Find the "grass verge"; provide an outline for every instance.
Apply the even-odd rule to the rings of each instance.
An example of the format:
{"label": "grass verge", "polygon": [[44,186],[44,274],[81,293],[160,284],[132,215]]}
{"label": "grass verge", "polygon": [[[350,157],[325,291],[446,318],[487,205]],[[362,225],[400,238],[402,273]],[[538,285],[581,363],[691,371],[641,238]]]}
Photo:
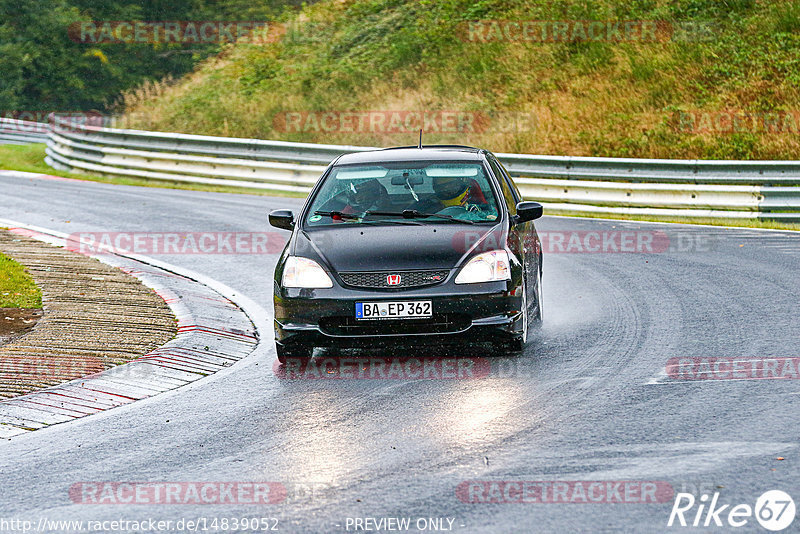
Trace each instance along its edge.
{"label": "grass verge", "polygon": [[60,171],[52,168],[44,162],[46,144],[32,144],[30,145],[0,145],[0,169],[44,174],[82,180],[121,185],[200,191],[224,193],[231,193],[298,198],[305,198],[307,194],[293,192],[268,190],[204,184],[195,184],[176,181],[157,180],[131,177],[121,177]]}
{"label": "grass verge", "polygon": [[23,266],[4,255],[0,252],[0,308],[42,308],[42,303],[41,292]]}

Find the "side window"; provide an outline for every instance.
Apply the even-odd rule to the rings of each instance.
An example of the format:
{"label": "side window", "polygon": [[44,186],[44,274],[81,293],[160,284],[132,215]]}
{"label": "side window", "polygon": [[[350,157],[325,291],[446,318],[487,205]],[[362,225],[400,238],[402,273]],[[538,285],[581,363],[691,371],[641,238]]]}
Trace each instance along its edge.
{"label": "side window", "polygon": [[491,156],[487,158],[493,173],[497,178],[499,184],[510,214],[515,216],[516,212],[516,207],[517,201],[509,185],[508,179],[504,171],[500,167],[499,163]]}
{"label": "side window", "polygon": [[508,182],[512,191],[515,195],[517,203],[524,200],[519,190],[510,175],[502,164],[498,160],[498,165],[503,172],[504,176]]}

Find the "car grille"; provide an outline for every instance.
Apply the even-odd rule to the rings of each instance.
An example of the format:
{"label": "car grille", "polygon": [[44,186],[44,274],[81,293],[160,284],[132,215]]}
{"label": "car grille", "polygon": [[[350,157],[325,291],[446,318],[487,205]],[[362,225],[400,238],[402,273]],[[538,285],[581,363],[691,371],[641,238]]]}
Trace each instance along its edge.
{"label": "car grille", "polygon": [[[427,270],[425,271],[403,271],[393,272],[389,271],[375,272],[350,272],[340,273],[340,277],[345,285],[353,287],[372,289],[401,289],[412,288],[436,285],[444,281],[449,274],[449,270],[439,270],[433,271]],[[395,285],[389,285],[388,278],[389,275],[400,275],[400,283]]]}
{"label": "car grille", "polygon": [[324,333],[337,336],[368,336],[391,335],[436,334],[444,334],[460,332],[467,329],[471,324],[471,320],[469,316],[462,314],[434,314],[431,318],[421,319],[387,320],[357,320],[352,317],[346,317],[340,316],[323,318],[320,322],[320,327]]}

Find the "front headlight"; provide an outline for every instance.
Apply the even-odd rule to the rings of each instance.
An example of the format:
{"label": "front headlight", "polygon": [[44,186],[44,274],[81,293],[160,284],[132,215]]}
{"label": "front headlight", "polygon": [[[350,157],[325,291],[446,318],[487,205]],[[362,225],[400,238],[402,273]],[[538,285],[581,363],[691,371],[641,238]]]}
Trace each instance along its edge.
{"label": "front headlight", "polygon": [[282,286],[288,288],[329,288],[333,286],[331,279],[318,263],[313,260],[307,258],[295,256],[291,256],[287,258],[284,268],[282,279]]}
{"label": "front headlight", "polygon": [[507,280],[511,280],[511,274],[508,253],[503,250],[495,250],[477,255],[467,262],[458,275],[455,280],[455,284],[465,284]]}

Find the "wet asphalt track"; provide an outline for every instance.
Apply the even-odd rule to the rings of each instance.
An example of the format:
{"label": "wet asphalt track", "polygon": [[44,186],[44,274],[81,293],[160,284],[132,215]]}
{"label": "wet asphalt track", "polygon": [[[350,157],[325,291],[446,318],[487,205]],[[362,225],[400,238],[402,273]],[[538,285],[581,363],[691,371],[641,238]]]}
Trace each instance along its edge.
{"label": "wet asphalt track", "polygon": [[[273,346],[207,379],[144,401],[0,443],[0,518],[79,520],[275,517],[282,532],[346,532],[348,517],[452,518],[456,532],[655,532],[691,530],[665,527],[673,501],[659,504],[479,504],[461,502],[454,489],[464,480],[617,480],[666,481],[676,489],[719,489],[721,503],[753,503],[765,490],[784,489],[800,504],[800,380],[675,381],[663,375],[666,362],[673,357],[726,357],[749,358],[800,356],[800,234],[546,217],[537,224],[540,231],[661,231],[683,250],[660,253],[546,254],[544,262],[545,322],[521,358],[494,358],[490,377],[471,380],[288,380],[275,378]],[[93,183],[0,177],[0,217],[63,231],[271,231],[265,220],[269,209],[300,206],[300,200],[115,186]],[[70,501],[69,486],[82,481],[278,481],[290,488],[286,502],[276,505],[81,505]],[[202,273],[233,287],[270,310],[275,255],[173,255],[158,258]],[[752,519],[740,531],[766,532]],[[486,349],[476,347],[469,354],[487,357]],[[430,355],[423,350],[397,355]],[[788,530],[799,531],[800,518]]]}

